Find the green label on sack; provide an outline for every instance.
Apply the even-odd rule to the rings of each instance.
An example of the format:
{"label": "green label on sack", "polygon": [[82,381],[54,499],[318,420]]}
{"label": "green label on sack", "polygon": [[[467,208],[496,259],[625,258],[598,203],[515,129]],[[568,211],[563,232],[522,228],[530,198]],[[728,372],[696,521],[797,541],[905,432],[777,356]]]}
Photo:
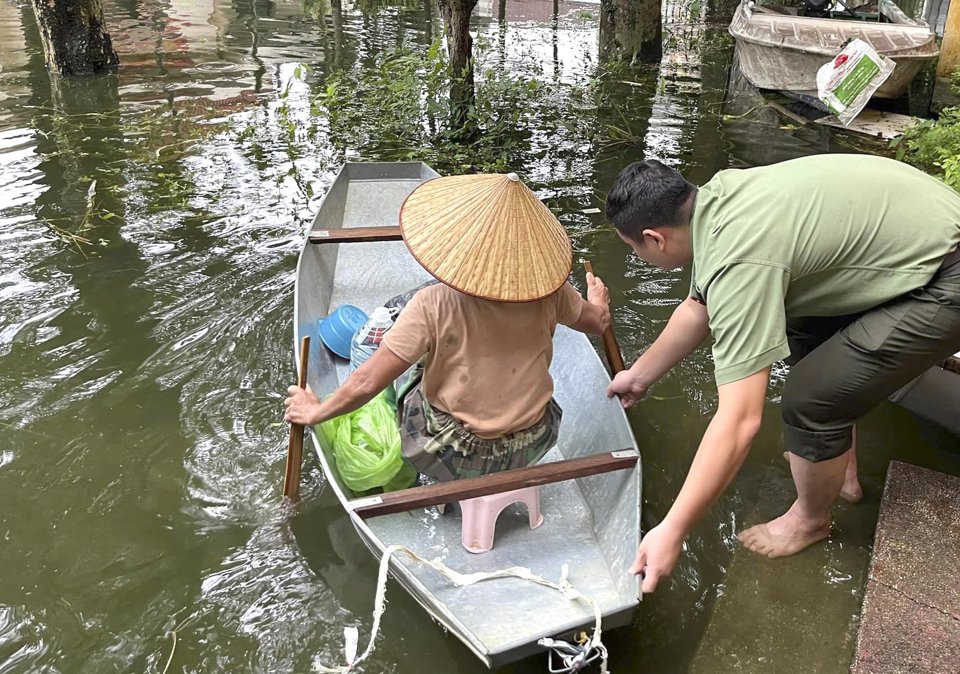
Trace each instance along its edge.
{"label": "green label on sack", "polygon": [[880,66],[869,57],[863,56],[843,79],[833,93],[837,100],[845,107],[849,106],[852,101],[865,89],[880,70]]}

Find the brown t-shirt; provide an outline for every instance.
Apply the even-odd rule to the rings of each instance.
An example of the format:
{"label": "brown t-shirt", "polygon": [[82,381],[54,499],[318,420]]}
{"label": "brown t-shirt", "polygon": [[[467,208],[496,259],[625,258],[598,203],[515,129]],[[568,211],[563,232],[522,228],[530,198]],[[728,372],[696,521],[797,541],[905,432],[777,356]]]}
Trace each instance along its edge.
{"label": "brown t-shirt", "polygon": [[541,300],[522,303],[497,302],[469,296],[440,283],[420,290],[403,309],[394,326],[385,334],[383,343],[398,357],[413,364],[426,355],[422,389],[430,404],[460,420],[473,433],[484,438],[495,438],[530,427],[540,420],[553,392],[553,381],[548,372],[552,357],[552,338],[557,324],[573,325],[580,318],[583,300],[575,288],[567,282],[555,293]]}

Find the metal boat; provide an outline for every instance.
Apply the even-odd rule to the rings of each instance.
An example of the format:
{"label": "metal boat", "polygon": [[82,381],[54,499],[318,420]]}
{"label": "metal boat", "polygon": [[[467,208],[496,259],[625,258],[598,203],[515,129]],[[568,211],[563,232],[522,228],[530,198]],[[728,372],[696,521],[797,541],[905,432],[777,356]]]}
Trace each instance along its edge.
{"label": "metal boat", "polygon": [[[638,447],[622,407],[603,393],[610,377],[590,341],[584,334],[557,326],[551,372],[555,383],[555,397],[564,410],[558,443],[540,462],[566,462],[603,453],[636,455],[631,467],[540,486],[544,525],[530,530],[524,512],[508,509],[499,518],[493,550],[476,556],[461,546],[461,518],[429,507],[368,517],[363,514],[371,496],[352,493],[338,478],[333,449],[320,432],[310,434],[327,482],[359,536],[378,560],[390,545],[404,545],[426,559],[441,558],[445,565],[465,574],[522,566],[547,579],[559,579],[563,564],[569,567],[568,580],[578,591],[593,598],[602,610],[604,630],[628,624],[640,598],[638,580],[627,573],[639,543],[641,471]],[[320,397],[330,393],[348,376],[348,363],[325,348],[317,335],[317,321],[341,304],[350,303],[368,311],[430,279],[401,240],[379,240],[373,228],[396,229],[401,204],[415,187],[438,174],[422,163],[347,163],[332,183],[305,238],[296,273],[294,354],[303,336],[311,336],[307,382]],[[510,577],[459,588],[432,569],[401,556],[390,557],[390,573],[423,607],[428,615],[456,636],[487,666],[494,667],[545,650],[536,643],[542,636],[569,639],[574,631],[595,624],[591,606],[571,600],[552,590]],[[353,242],[329,243],[331,235],[358,227],[368,235]]]}
{"label": "metal boat", "polygon": [[841,9],[842,5],[826,13],[827,18],[802,16],[806,3],[797,7],[759,3],[754,0],[741,0],[728,30],[735,39],[740,68],[748,80],[757,88],[781,91],[817,99],[816,73],[819,68],[837,55],[847,41],[858,38],[868,43],[879,53],[892,59],[896,65],[892,73],[874,94],[874,98],[899,98],[924,65],[939,55],[934,32],[925,22],[912,20],[890,0],[881,0],[871,8]]}

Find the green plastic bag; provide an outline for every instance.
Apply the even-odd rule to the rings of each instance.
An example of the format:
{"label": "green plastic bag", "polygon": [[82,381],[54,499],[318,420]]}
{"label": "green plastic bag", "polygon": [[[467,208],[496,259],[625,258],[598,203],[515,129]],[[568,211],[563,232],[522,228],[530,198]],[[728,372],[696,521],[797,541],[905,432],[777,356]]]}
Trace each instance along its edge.
{"label": "green plastic bag", "polygon": [[412,484],[418,472],[403,460],[401,450],[401,439],[396,414],[383,392],[368,403],[355,411],[329,420],[321,424],[321,429],[333,448],[337,470],[344,485],[354,492],[364,492],[378,488],[388,491],[406,488]]}

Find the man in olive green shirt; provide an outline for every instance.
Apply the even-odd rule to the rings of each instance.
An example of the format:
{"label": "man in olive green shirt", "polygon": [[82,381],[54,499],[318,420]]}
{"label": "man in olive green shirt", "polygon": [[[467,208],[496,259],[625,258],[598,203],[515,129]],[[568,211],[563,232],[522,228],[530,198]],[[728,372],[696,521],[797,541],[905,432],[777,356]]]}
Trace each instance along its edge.
{"label": "man in olive green shirt", "polygon": [[624,168],[608,194],[606,210],[619,235],[646,262],[668,269],[692,265],[691,295],[677,307],[660,336],[629,369],[617,375],[607,391],[629,407],[645,395],[649,387],[711,335],[719,402],[678,497],[662,522],[643,537],[632,572],[644,574],[643,591],[653,591],[661,576],[671,573],[687,532],[727,487],[742,464],[760,424],[771,365],[785,358],[791,366],[782,397],[783,435],[799,497],[783,516],[740,533],[740,540],[746,547],[771,557],[791,555],[830,535],[830,508],[842,489],[851,500],[859,496],[852,448],[854,421],[896,390],[960,347],[960,197],[939,181],[900,162],[878,157],[851,155],[819,155],[754,169],[721,171],[699,190],[674,170],[650,159]]}

